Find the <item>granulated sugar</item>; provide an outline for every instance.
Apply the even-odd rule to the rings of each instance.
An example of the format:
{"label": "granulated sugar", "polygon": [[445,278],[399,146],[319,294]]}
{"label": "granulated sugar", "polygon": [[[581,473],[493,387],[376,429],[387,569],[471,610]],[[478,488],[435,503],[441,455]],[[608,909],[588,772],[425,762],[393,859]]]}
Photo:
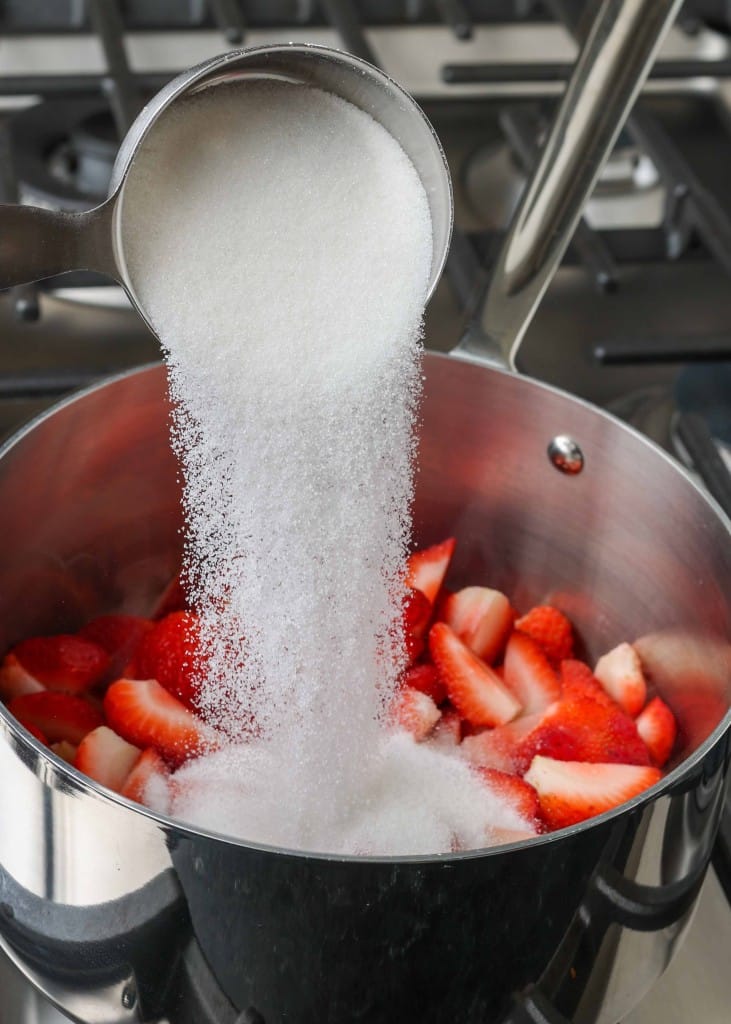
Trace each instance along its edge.
{"label": "granulated sugar", "polygon": [[319,90],[273,82],[215,87],[183,102],[163,119],[146,145],[156,149],[153,172],[133,169],[125,194],[124,243],[131,278],[166,350],[171,390],[178,407],[174,441],[183,467],[187,536],[186,561],[209,664],[200,697],[206,716],[235,743],[178,771],[174,813],[198,824],[256,841],[331,852],[425,852],[481,844],[490,815],[500,814],[464,765],[389,732],[382,722],[404,661],[400,619],[405,555],[409,539],[415,416],[419,396],[421,319],[433,250],[428,203],[414,168],[396,142],[364,112]]}

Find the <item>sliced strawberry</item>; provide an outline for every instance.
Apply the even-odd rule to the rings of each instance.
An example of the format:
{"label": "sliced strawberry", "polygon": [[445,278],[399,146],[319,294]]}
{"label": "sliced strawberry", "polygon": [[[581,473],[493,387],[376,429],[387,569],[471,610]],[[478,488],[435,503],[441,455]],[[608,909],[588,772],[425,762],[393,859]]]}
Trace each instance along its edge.
{"label": "sliced strawberry", "polygon": [[141,750],[127,742],[106,726],[100,726],[85,736],[79,745],[74,764],[79,771],[103,785],[117,792],[121,792],[129,774],[140,756]]}
{"label": "sliced strawberry", "polygon": [[170,772],[164,760],[153,748],[147,748],[141,755],[128,776],[121,791],[123,796],[144,805],[154,804],[156,808],[166,811],[169,798],[167,791]]}
{"label": "sliced strawberry", "polygon": [[404,674],[403,681],[405,686],[426,694],[438,705],[442,704],[446,698],[446,689],[437,670],[433,665],[426,663],[410,667]]}
{"label": "sliced strawberry", "polygon": [[558,761],[547,757],[536,756],[524,779],[537,790],[543,819],[551,829],[563,828],[604,812],[629,800],[660,780],[663,775],[657,768],[633,765]]}
{"label": "sliced strawberry", "polygon": [[66,740],[73,744],[78,744],[88,732],[103,724],[103,716],[82,697],[65,693],[50,691],[45,691],[17,697],[9,702],[8,709],[26,728],[30,725],[41,731],[50,743]]}
{"label": "sliced strawberry", "polygon": [[423,651],[425,644],[425,637],[432,613],[431,603],[428,599],[419,589],[408,588],[404,602],[403,619],[404,637],[409,664],[413,663]]}
{"label": "sliced strawberry", "polygon": [[493,663],[503,649],[512,627],[514,615],[507,597],[499,591],[483,587],[467,587],[449,596],[442,604],[440,617],[449,625],[460,639],[479,657],[489,664]]}
{"label": "sliced strawberry", "polygon": [[31,638],[20,643],[11,651],[20,666],[44,688],[71,693],[80,693],[94,686],[104,678],[109,666],[109,658],[105,650],[97,644],[74,635],[61,634],[53,636]]}
{"label": "sliced strawberry", "polygon": [[167,760],[176,765],[181,763],[189,757],[201,753],[205,748],[213,743],[215,734],[189,710],[154,679],[142,680],[121,679],[110,686],[104,699],[104,709],[108,722],[117,733],[129,742],[141,747],[153,746]]}
{"label": "sliced strawberry", "polygon": [[171,580],[159,598],[152,614],[152,619],[160,619],[173,612],[189,610],[190,609],[182,578],[182,574],[178,573]]}
{"label": "sliced strawberry", "polygon": [[406,582],[409,587],[420,590],[433,606],[447,572],[456,543],[455,538],[450,538],[441,543],[413,553],[408,559],[407,568]]}
{"label": "sliced strawberry", "polygon": [[542,718],[541,713],[528,716],[522,716],[504,725],[491,729],[487,729],[464,738],[461,744],[461,753],[473,764],[496,769],[507,773],[521,775],[527,770],[535,753],[534,746],[531,742],[531,736],[540,725]]}
{"label": "sliced strawberry", "polygon": [[51,749],[57,756],[71,765],[74,765],[78,748],[77,746],[64,740],[53,744]]}
{"label": "sliced strawberry", "polygon": [[462,738],[462,723],[458,712],[453,708],[448,706],[442,710],[441,717],[433,729],[431,740],[434,744],[442,747],[455,749],[459,744]]}
{"label": "sliced strawberry", "polygon": [[78,635],[84,639],[92,641],[102,647],[111,658],[108,673],[109,678],[116,678],[125,666],[134,656],[144,636],[153,626],[152,621],[138,616],[128,615],[105,615],[92,620],[79,631]]}
{"label": "sliced strawberry", "polygon": [[441,716],[441,713],[433,700],[425,693],[412,689],[406,688],[398,695],[394,711],[395,720],[401,727],[412,734],[417,741],[423,740],[430,733]]}
{"label": "sliced strawberry", "polygon": [[505,683],[516,696],[522,705],[525,714],[542,711],[560,696],[560,685],[558,677],[540,646],[528,636],[519,632],[514,632],[508,641],[504,663],[504,671]]}
{"label": "sliced strawberry", "polygon": [[635,721],[638,733],[647,746],[653,763],[659,767],[664,766],[671,754],[677,734],[677,726],[675,718],[671,710],[659,697],[655,697],[647,705]]}
{"label": "sliced strawberry", "polygon": [[550,706],[545,713],[540,725],[529,739],[535,753],[566,761],[580,761],[596,763],[621,763],[646,766],[650,763],[646,747],[639,735],[634,721],[617,706],[609,707],[601,705],[590,699],[564,699]]}
{"label": "sliced strawberry", "polygon": [[517,716],[521,710],[520,703],[490,667],[475,655],[456,635],[446,623],[434,623],[429,635],[429,649],[434,663],[446,688],[449,699],[464,719],[476,726],[490,726],[504,724]]}
{"label": "sliced strawberry", "polygon": [[40,682],[23,667],[13,653],[9,653],[3,660],[0,666],[0,698],[6,702],[14,698],[25,694],[42,692],[45,688]]}
{"label": "sliced strawberry", "polygon": [[629,715],[636,716],[645,704],[647,693],[645,680],[639,656],[630,643],[622,643],[601,657],[595,667],[594,674],[606,691]]}
{"label": "sliced strawberry", "polygon": [[498,799],[507,804],[521,816],[530,828],[538,829],[541,821],[539,800],[538,795],[534,787],[516,775],[489,768],[479,768],[475,769],[481,780]]}
{"label": "sliced strawberry", "polygon": [[167,690],[191,709],[196,710],[197,692],[197,681],[205,673],[199,650],[199,626],[197,617],[193,612],[178,611],[170,614],[156,623],[153,628],[144,634],[131,667],[133,676],[140,679],[155,679]]}
{"label": "sliced strawberry", "polygon": [[542,605],[531,609],[515,622],[515,628],[533,639],[543,650],[550,660],[557,663],[572,657],[574,644],[573,629],[569,619],[560,611],[552,606]]}
{"label": "sliced strawberry", "polygon": [[581,699],[588,698],[606,707],[620,707],[612,699],[594,676],[590,668],[583,662],[573,659],[569,659],[561,662],[560,668],[561,688],[561,697],[569,699]]}

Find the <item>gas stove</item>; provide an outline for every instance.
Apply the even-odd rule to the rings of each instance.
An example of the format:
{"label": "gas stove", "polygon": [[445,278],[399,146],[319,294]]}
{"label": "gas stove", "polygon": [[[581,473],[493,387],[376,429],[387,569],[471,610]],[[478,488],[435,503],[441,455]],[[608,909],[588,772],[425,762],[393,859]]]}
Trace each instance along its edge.
{"label": "gas stove", "polygon": [[[178,71],[233,46],[302,40],[344,47],[383,67],[421,101],[445,147],[455,186],[456,230],[446,272],[426,314],[426,345],[439,352],[452,350],[479,309],[496,253],[577,51],[573,38],[586,4],[581,0],[366,0],[360,3],[305,0],[174,0],[38,0],[32,4],[6,0],[0,4],[0,199],[74,210],[89,209],[104,197],[119,140],[147,97]],[[685,462],[727,509],[731,508],[731,287],[731,9],[725,0],[688,0],[588,205],[571,247],[528,332],[521,353],[522,371],[612,410]],[[115,285],[89,274],[75,274],[0,294],[0,437],[8,434],[61,396],[106,375],[160,358],[158,346]],[[729,813],[686,946],[626,1024],[684,1024],[694,1016],[709,1024],[728,1020],[727,950],[731,941],[731,817]],[[66,1021],[0,952],[0,1024],[61,1024]]]}

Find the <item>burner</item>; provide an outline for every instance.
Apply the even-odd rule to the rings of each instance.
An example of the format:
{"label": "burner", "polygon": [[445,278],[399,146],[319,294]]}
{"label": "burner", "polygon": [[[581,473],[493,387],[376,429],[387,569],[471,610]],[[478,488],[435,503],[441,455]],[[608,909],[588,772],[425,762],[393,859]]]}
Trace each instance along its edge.
{"label": "burner", "polygon": [[118,144],[111,112],[99,99],[46,100],[15,115],[10,120],[10,137],[20,199],[23,203],[76,212],[91,208],[106,197]]}

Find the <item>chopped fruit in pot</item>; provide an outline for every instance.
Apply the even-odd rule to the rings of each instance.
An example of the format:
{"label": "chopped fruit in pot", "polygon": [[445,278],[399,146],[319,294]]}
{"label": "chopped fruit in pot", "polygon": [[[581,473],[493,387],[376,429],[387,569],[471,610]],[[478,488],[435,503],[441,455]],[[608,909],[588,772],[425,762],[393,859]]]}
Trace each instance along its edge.
{"label": "chopped fruit in pot", "polygon": [[529,636],[540,645],[549,659],[556,663],[572,657],[574,644],[573,635],[573,629],[569,620],[562,612],[551,606],[544,605],[534,607],[525,615],[516,620],[514,628]]}
{"label": "chopped fruit in pot", "polygon": [[131,771],[141,754],[141,750],[127,742],[106,726],[101,726],[86,735],[78,747],[74,763],[77,769],[101,784],[117,792],[121,791]]}
{"label": "chopped fruit in pot", "polygon": [[450,701],[467,721],[476,726],[488,726],[501,725],[515,718],[521,712],[521,704],[490,667],[475,655],[456,635],[446,623],[438,622],[432,628],[429,635],[429,648],[432,659],[444,683]]}
{"label": "chopped fruit in pot", "polygon": [[533,786],[538,794],[542,816],[550,829],[559,829],[582,821],[611,809],[631,799],[660,780],[663,774],[654,767],[618,764],[570,762],[536,755],[524,779]]}
{"label": "chopped fruit in pot", "polygon": [[[472,585],[450,593],[443,584],[456,543],[451,539],[410,556],[403,605],[403,669],[385,723],[394,739],[442,765],[449,758],[468,779],[472,772],[503,807],[512,810],[524,827],[485,826],[492,844],[516,842],[579,822],[628,801],[658,781],[677,744],[678,726],[673,712],[658,695],[647,702],[647,687],[639,655],[630,643],[622,643],[599,659],[594,670],[574,656],[574,629],[563,612],[543,604],[517,616],[507,595],[486,586]],[[185,599],[179,578],[172,582],[160,607],[167,612],[154,620],[132,615],[104,615],[92,620],[76,634],[31,638],[16,645],[0,663],[0,699],[38,741],[95,781],[160,813],[169,813],[181,785],[173,773],[191,759],[221,750],[224,738],[198,715],[197,688],[205,673],[197,613],[179,606]]]}
{"label": "chopped fruit in pot", "polygon": [[171,580],[159,598],[152,614],[152,619],[160,619],[173,612],[190,610],[190,609],[181,574],[177,573]]}
{"label": "chopped fruit in pot", "polygon": [[413,663],[421,654],[425,646],[425,638],[432,615],[432,604],[419,589],[408,588],[404,603],[403,621],[406,650],[409,664]]}
{"label": "chopped fruit in pot", "polygon": [[653,763],[659,767],[663,767],[669,759],[675,743],[677,732],[677,727],[674,715],[668,706],[658,697],[654,697],[647,705],[635,721],[638,733],[648,748]]}
{"label": "chopped fruit in pot", "polygon": [[153,626],[152,621],[139,616],[127,615],[105,615],[92,620],[80,630],[78,635],[84,639],[92,641],[102,647],[110,657],[108,677],[112,679],[116,678],[135,655],[144,636]]}
{"label": "chopped fruit in pot", "polygon": [[607,693],[595,677],[588,665],[575,659],[569,659],[562,662],[560,668],[561,690],[561,697],[571,699],[590,699],[607,707],[620,707]]}
{"label": "chopped fruit in pot", "polygon": [[420,590],[433,605],[436,599],[448,569],[456,543],[455,539],[451,538],[444,542],[416,552],[411,555],[408,560],[406,582],[409,587]]}
{"label": "chopped fruit in pot", "polygon": [[403,681],[405,686],[426,694],[438,705],[442,704],[446,699],[446,688],[443,683],[436,668],[431,664],[426,663],[413,666],[404,673]]}
{"label": "chopped fruit in pot", "polygon": [[181,763],[187,758],[198,754],[215,743],[215,733],[154,679],[142,680],[130,680],[122,679],[112,684],[107,691],[104,701],[104,709],[108,722],[116,732],[130,743],[140,747],[152,746],[169,762],[176,765]]}
{"label": "chopped fruit in pot", "polygon": [[93,687],[103,680],[109,668],[109,656],[99,644],[72,634],[62,634],[48,637],[34,637],[17,644],[6,657],[2,667],[19,665],[42,689],[55,690],[71,693],[80,693]]}
{"label": "chopped fruit in pot", "polygon": [[636,716],[643,708],[647,697],[646,684],[639,656],[630,643],[622,643],[601,657],[595,666],[594,674],[606,691],[623,709],[629,715]]}
{"label": "chopped fruit in pot", "polygon": [[24,695],[13,699],[8,706],[9,711],[25,726],[33,726],[43,734],[49,743],[53,743],[65,740],[76,745],[90,732],[104,723],[100,712],[82,697],[54,691],[44,691],[39,693]]}
{"label": "chopped fruit in pot", "polygon": [[126,675],[141,679],[153,679],[189,708],[196,710],[197,682],[203,670],[198,645],[198,617],[192,612],[181,611],[171,613],[159,621],[143,636],[135,657]]}
{"label": "chopped fruit in pot", "polygon": [[397,698],[394,717],[397,723],[404,729],[412,734],[417,741],[421,741],[427,737],[441,717],[441,712],[430,696],[415,689],[404,688]]}
{"label": "chopped fruit in pot", "polygon": [[477,768],[475,770],[485,785],[496,795],[515,810],[524,820],[528,826],[536,831],[541,831],[541,813],[538,795],[534,787],[528,782],[516,775],[489,768]]}
{"label": "chopped fruit in pot", "polygon": [[519,632],[514,632],[508,642],[505,655],[504,670],[505,683],[516,696],[523,707],[523,713],[530,714],[544,710],[560,696],[560,682],[541,647],[530,637]]}
{"label": "chopped fruit in pot", "polygon": [[491,665],[502,652],[513,625],[514,615],[508,598],[499,591],[477,586],[465,588],[449,595],[443,602],[439,611],[439,618],[446,622],[463,642],[481,659]]}

